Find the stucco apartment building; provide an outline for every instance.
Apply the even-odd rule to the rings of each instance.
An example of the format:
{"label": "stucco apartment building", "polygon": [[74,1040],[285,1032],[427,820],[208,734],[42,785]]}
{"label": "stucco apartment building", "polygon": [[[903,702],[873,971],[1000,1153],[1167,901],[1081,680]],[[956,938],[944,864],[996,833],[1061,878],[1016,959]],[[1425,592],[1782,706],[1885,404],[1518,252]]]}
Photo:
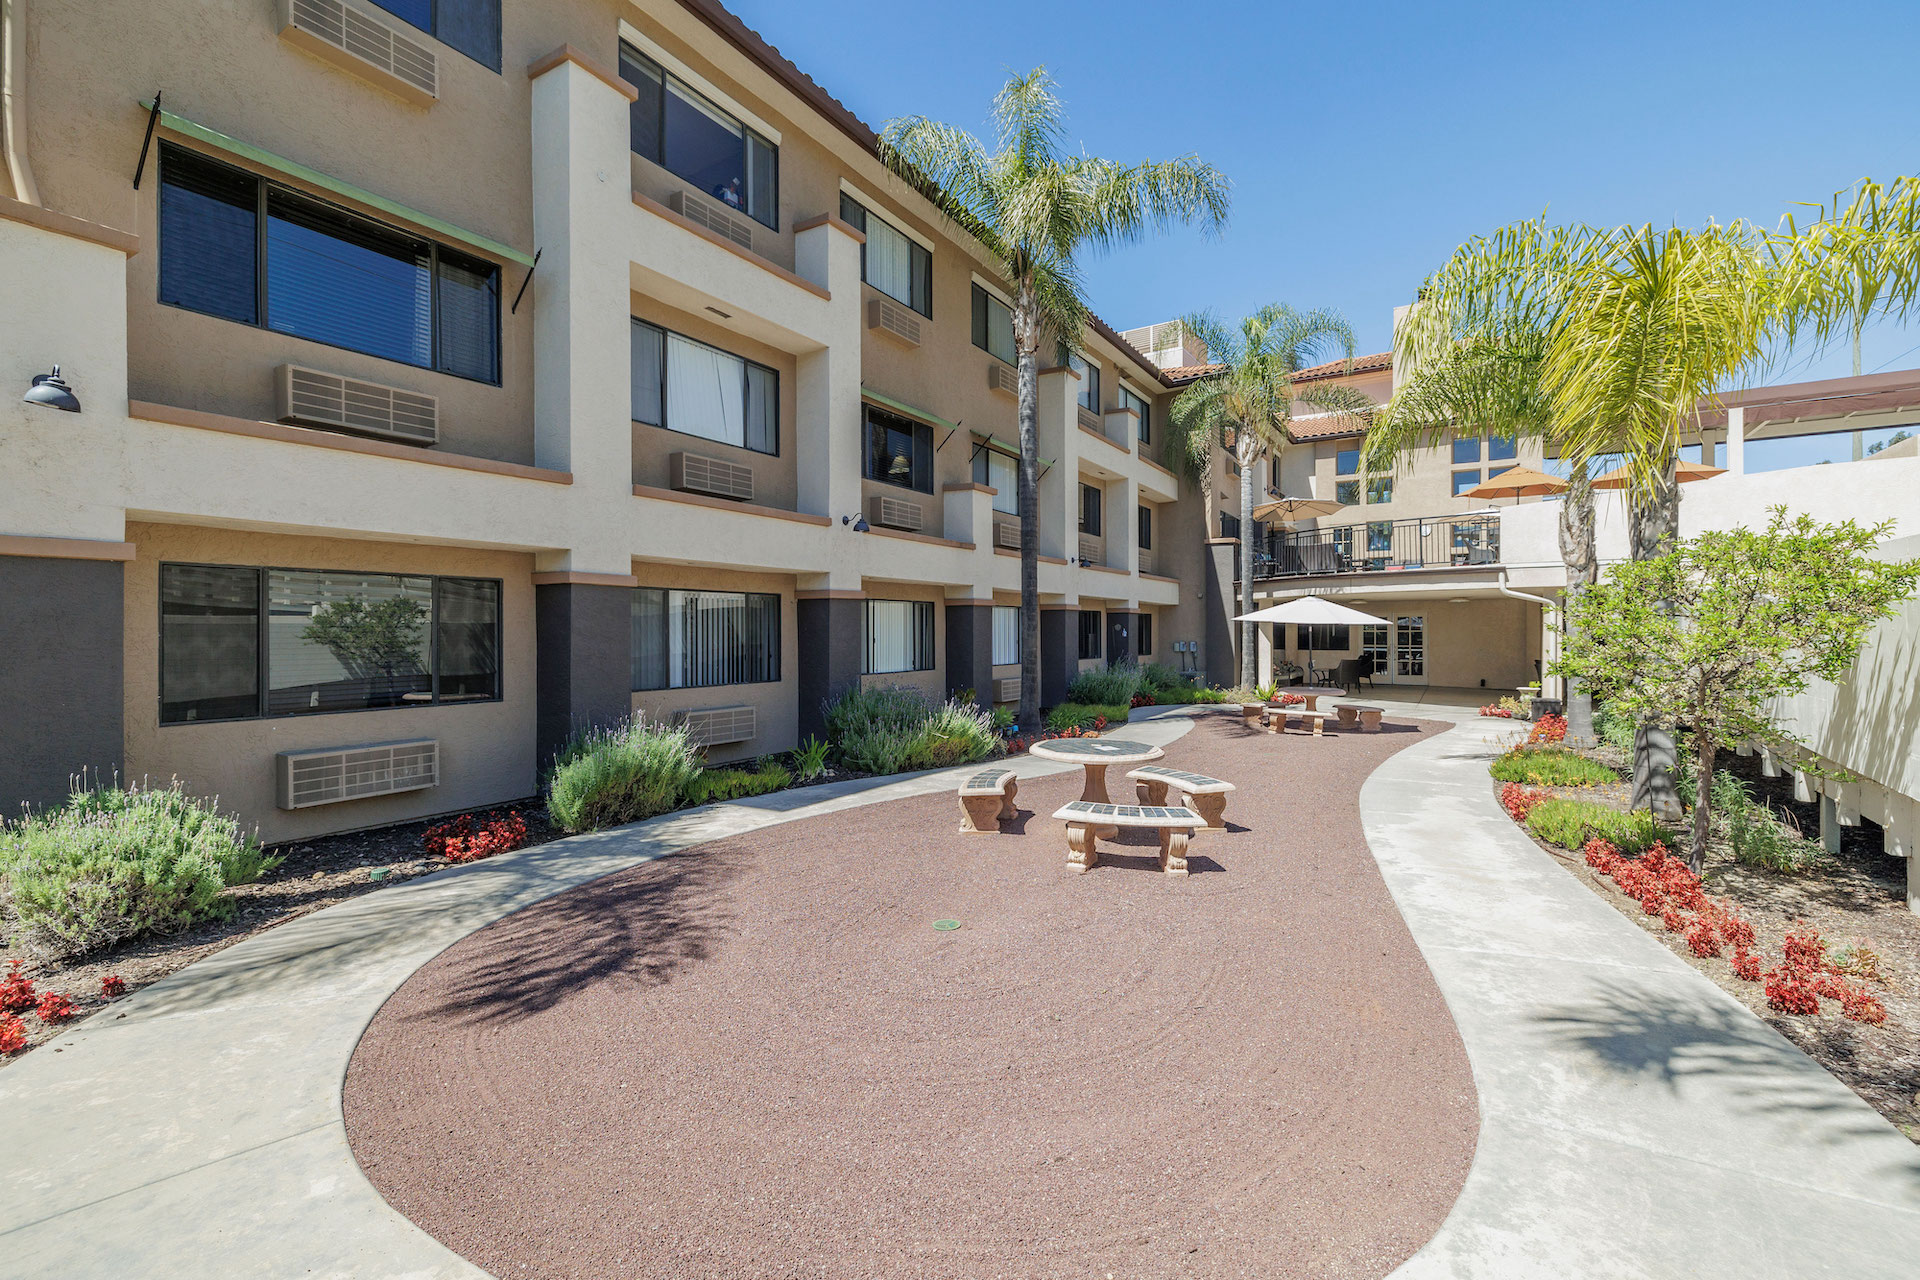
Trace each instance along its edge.
{"label": "stucco apartment building", "polygon": [[[575,729],[632,711],[688,720],[717,762],[787,749],[819,728],[823,700],[856,682],[889,682],[1000,703],[1017,697],[1013,365],[1006,289],[990,261],[876,159],[873,131],[735,17],[710,0],[15,0],[0,238],[0,510],[0,805],[56,802],[76,772],[182,780],[283,839],[440,813],[533,794],[542,762]],[[1195,667],[1203,655],[1206,546],[1196,502],[1159,458],[1171,379],[1098,322],[1040,382],[1043,703],[1058,702],[1078,669],[1125,656]],[[56,363],[79,412],[19,398]]]}

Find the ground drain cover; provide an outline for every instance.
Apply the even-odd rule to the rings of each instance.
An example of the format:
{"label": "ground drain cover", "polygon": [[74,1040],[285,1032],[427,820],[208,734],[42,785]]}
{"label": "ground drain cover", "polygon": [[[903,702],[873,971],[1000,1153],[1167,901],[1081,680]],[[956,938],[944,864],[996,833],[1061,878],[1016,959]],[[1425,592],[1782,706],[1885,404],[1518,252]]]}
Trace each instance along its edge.
{"label": "ground drain cover", "polygon": [[936,920],[933,924],[933,929],[940,931],[951,931],[961,928],[961,922],[957,920],[949,919]]}

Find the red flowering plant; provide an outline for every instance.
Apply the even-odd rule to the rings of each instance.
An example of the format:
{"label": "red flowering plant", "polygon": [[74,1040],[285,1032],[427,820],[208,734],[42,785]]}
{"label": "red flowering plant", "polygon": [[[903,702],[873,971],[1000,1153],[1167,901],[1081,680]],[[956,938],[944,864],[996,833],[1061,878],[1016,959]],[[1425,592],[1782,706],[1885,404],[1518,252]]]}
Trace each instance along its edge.
{"label": "red flowering plant", "polygon": [[56,1023],[67,1021],[76,1015],[76,1011],[69,997],[61,993],[47,992],[41,997],[35,1012],[45,1023]]}
{"label": "red flowering plant", "polygon": [[1306,701],[1305,695],[1298,693],[1281,691],[1274,694],[1271,700],[1273,704],[1280,706],[1289,706],[1302,705]]}
{"label": "red flowering plant", "polygon": [[10,1013],[0,1014],[0,1055],[10,1055],[25,1049],[27,1042],[27,1033],[26,1026],[22,1019]]}
{"label": "red flowering plant", "polygon": [[1549,713],[1541,716],[1534,722],[1529,732],[1527,740],[1528,744],[1559,744],[1564,741],[1567,731],[1567,724],[1565,716]]}
{"label": "red flowering plant", "polygon": [[423,834],[422,843],[428,852],[445,857],[456,863],[470,862],[519,848],[525,843],[528,832],[524,818],[516,813],[506,814],[490,813],[484,823],[476,826],[472,814],[464,814],[429,829]]}
{"label": "red flowering plant", "polygon": [[1552,797],[1549,792],[1538,790],[1529,790],[1514,782],[1504,784],[1499,794],[1499,799],[1502,806],[1516,822],[1524,823],[1533,808]]}
{"label": "red flowering plant", "polygon": [[21,961],[15,960],[10,963],[9,971],[5,978],[0,980],[0,1013],[16,1014],[33,1008],[38,999],[33,982],[21,972]]}
{"label": "red flowering plant", "polygon": [[1513,710],[1494,705],[1485,705],[1479,708],[1479,715],[1483,717],[1509,719],[1513,718],[1514,714]]}
{"label": "red flowering plant", "polygon": [[101,982],[101,993],[103,998],[109,1000],[117,998],[126,992],[126,982],[117,975],[110,974],[102,977]]}
{"label": "red flowering plant", "polygon": [[1139,692],[1132,695],[1130,702],[1130,708],[1150,707],[1156,705],[1155,699],[1150,693]]}

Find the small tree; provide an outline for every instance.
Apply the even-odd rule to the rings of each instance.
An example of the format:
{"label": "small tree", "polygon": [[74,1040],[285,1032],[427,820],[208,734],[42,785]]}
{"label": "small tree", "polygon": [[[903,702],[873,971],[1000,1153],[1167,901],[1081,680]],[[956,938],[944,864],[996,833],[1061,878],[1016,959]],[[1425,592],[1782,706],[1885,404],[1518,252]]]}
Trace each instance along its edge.
{"label": "small tree", "polygon": [[369,602],[356,596],[329,602],[315,609],[310,623],[303,629],[303,638],[326,648],[350,675],[364,679],[384,679],[389,687],[398,676],[418,674],[425,669],[422,660],[426,610],[420,602],[399,596]]}
{"label": "small tree", "polygon": [[1802,692],[1811,679],[1844,680],[1869,630],[1920,583],[1920,561],[1887,562],[1871,555],[1892,525],[1821,524],[1803,514],[1790,520],[1781,506],[1764,532],[1736,529],[1705,534],[1655,558],[1619,564],[1570,604],[1565,650],[1554,669],[1587,681],[1617,708],[1641,722],[1679,723],[1691,733],[1697,757],[1697,783],[1688,860],[1695,873],[1703,869],[1715,753],[1745,740],[1794,741],[1767,715],[1771,701]]}

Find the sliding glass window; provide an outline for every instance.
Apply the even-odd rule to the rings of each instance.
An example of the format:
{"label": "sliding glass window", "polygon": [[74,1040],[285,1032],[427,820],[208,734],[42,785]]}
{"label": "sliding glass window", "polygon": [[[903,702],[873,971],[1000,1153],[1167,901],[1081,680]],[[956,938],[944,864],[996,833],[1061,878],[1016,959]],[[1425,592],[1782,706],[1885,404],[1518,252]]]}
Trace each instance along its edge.
{"label": "sliding glass window", "polygon": [[499,383],[499,267],[170,144],[161,144],[159,302],[390,360],[488,383]]}
{"label": "sliding glass window", "polygon": [[916,422],[869,405],[865,410],[867,421],[866,477],[873,480],[931,494],[933,490],[933,453],[932,430],[928,424]]}
{"label": "sliding glass window", "polygon": [[632,689],[642,691],[776,682],[780,681],[781,599],[775,594],[672,590],[640,587],[633,592],[631,613]]}
{"label": "sliding glass window", "polygon": [[630,45],[621,44],[620,75],[639,91],[630,108],[630,150],[666,169],[702,193],[770,227],[778,228],[778,147]]}
{"label": "sliding glass window", "polygon": [[996,606],[992,609],[992,637],[991,661],[993,665],[1011,665],[1019,662],[1019,606]]}
{"label": "sliding glass window", "polygon": [[841,218],[866,235],[861,257],[862,279],[881,292],[931,318],[931,254],[927,249],[885,220],[871,213],[853,197],[843,192],[841,196]]}
{"label": "sliding glass window", "polygon": [[983,484],[995,489],[991,507],[995,512],[1018,515],[1018,460],[986,445],[977,445],[973,461],[973,478],[975,483]]}
{"label": "sliding glass window", "polygon": [[1146,400],[1136,394],[1124,384],[1119,384],[1117,388],[1117,398],[1119,407],[1123,409],[1132,409],[1138,414],[1138,439],[1141,444],[1150,444],[1152,438],[1151,415],[1151,406]]}
{"label": "sliding glass window", "polygon": [[934,605],[928,601],[869,600],[864,603],[863,674],[885,674],[932,670],[935,662]]}
{"label": "sliding glass window", "polygon": [[501,31],[500,0],[372,0],[375,5],[495,71],[501,70]]}
{"label": "sliding glass window", "polygon": [[634,421],[768,454],[778,455],[779,387],[777,371],[637,319],[631,326],[631,413]]}
{"label": "sliding glass window", "polygon": [[1098,365],[1093,365],[1077,354],[1068,354],[1067,365],[1073,371],[1081,376],[1076,399],[1081,407],[1097,413],[1102,410],[1100,379],[1101,371]]}
{"label": "sliding glass window", "polygon": [[171,724],[496,700],[501,696],[501,586],[497,580],[329,571],[169,564],[161,565],[161,723]]}
{"label": "sliding glass window", "polygon": [[972,340],[974,345],[1009,364],[1014,364],[1017,360],[1011,311],[1006,304],[976,283],[972,287]]}

